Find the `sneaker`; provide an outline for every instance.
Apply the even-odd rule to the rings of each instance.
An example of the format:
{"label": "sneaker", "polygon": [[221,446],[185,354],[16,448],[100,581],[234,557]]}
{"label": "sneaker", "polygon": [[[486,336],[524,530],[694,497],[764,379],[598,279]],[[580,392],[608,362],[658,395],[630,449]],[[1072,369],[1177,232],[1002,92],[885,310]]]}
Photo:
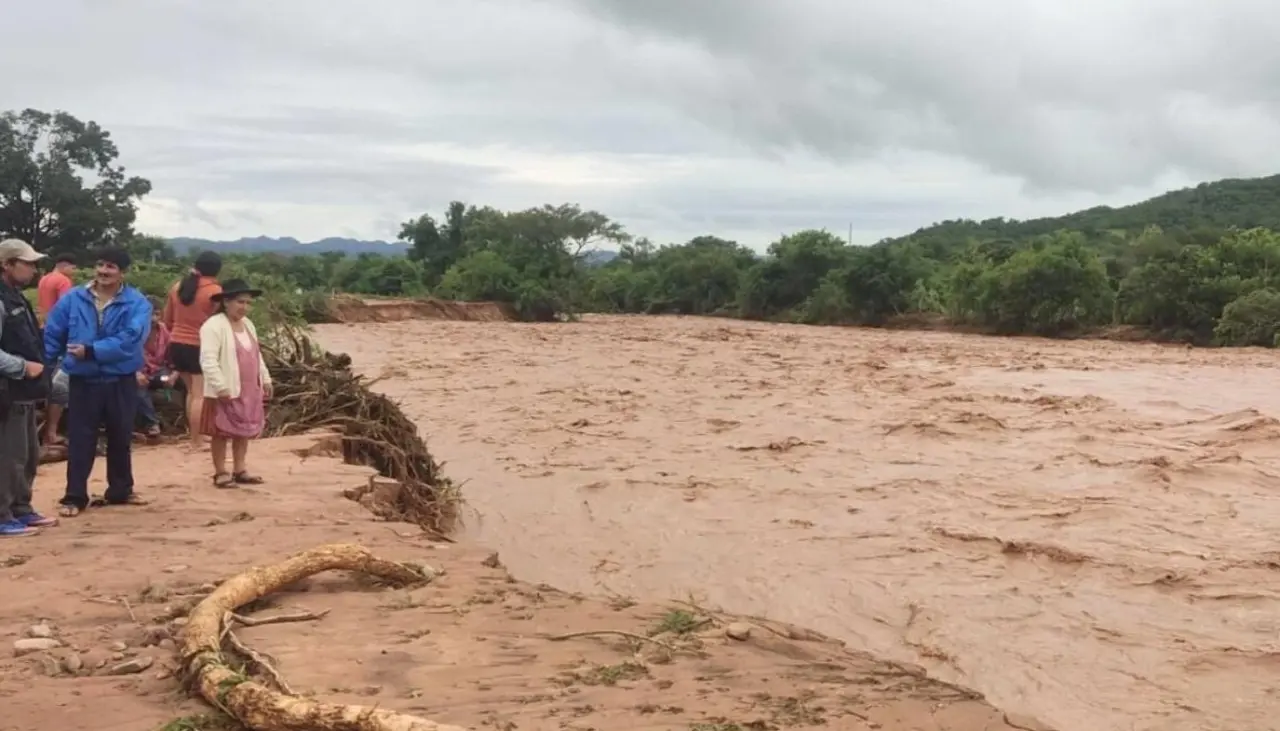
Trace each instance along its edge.
{"label": "sneaker", "polygon": [[54,517],[46,517],[34,512],[18,517],[17,520],[26,526],[32,528],[52,527],[58,524],[58,519]]}
{"label": "sneaker", "polygon": [[26,525],[21,521],[15,519],[0,523],[0,538],[11,537],[19,537],[32,536],[38,534],[41,530]]}

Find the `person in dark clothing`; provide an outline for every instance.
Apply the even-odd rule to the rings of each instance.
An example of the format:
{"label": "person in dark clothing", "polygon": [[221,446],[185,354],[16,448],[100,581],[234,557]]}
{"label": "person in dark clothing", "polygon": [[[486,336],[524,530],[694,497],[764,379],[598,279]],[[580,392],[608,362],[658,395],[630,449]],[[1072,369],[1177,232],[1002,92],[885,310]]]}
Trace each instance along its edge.
{"label": "person in dark clothing", "polygon": [[131,459],[132,437],[137,409],[137,373],[144,367],[144,348],[151,327],[153,307],[145,295],[123,281],[132,261],[126,250],[113,248],[98,253],[94,280],[86,286],[75,288],[61,298],[47,317],[44,333],[45,363],[61,360],[69,379],[67,486],[58,514],[73,518],[91,504],[87,485],[96,457],[97,436],[100,426],[106,433],[107,490],[93,505],[143,505],[147,502],[135,493]]}
{"label": "person in dark clothing", "polygon": [[0,537],[34,536],[41,528],[56,524],[56,519],[40,516],[31,507],[32,490],[39,460],[39,436],[37,430],[37,406],[49,395],[37,316],[22,291],[36,278],[36,263],[45,257],[24,241],[17,239],[0,240]]}

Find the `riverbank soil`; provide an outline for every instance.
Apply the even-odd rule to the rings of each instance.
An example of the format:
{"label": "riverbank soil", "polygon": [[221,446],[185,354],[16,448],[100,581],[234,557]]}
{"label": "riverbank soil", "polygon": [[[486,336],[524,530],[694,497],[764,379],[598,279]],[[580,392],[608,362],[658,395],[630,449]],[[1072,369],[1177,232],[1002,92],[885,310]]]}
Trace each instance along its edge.
{"label": "riverbank soil", "polygon": [[884,658],[923,665],[934,676],[979,691],[1001,708],[1067,731],[1232,731],[1280,729],[1274,711],[1280,679],[1275,661],[1280,626],[1280,500],[1280,361],[1271,350],[1211,350],[1093,340],[1066,341],[764,324],[703,317],[591,317],[565,324],[414,322],[317,329],[322,344],[343,352],[386,393],[400,400],[469,497],[468,536],[501,552],[515,576],[578,591],[656,598],[694,596],[702,603],[806,626]]}
{"label": "riverbank soil", "polygon": [[[187,610],[223,578],[324,543],[357,542],[385,558],[443,568],[445,575],[420,588],[396,591],[340,574],[318,575],[243,611],[251,618],[310,612],[319,619],[238,628],[237,637],[271,659],[295,692],[326,700],[384,707],[466,727],[517,730],[666,730],[823,729],[901,731],[1002,731],[1017,727],[971,692],[926,679],[918,669],[880,661],[802,629],[723,616],[689,604],[643,604],[624,596],[590,598],[514,580],[499,555],[482,548],[426,541],[412,525],[379,521],[343,492],[368,483],[370,470],[342,464],[333,455],[331,437],[309,435],[256,442],[250,457],[265,486],[214,490],[201,457],[192,459],[181,446],[138,449],[134,466],[149,506],[95,509],[33,538],[5,540],[0,547],[5,612],[0,621],[0,730],[9,731],[64,729],[192,731],[223,728],[220,717],[188,697],[170,671],[177,665],[173,639]],[[37,483],[38,507],[51,510],[57,498],[61,465],[48,465]]]}

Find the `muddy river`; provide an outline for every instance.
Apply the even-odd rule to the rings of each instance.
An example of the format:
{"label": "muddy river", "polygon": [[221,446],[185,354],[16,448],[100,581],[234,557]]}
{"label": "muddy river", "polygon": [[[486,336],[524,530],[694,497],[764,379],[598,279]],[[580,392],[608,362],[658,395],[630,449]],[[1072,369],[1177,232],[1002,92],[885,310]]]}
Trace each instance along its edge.
{"label": "muddy river", "polygon": [[346,352],[416,419],[448,474],[465,484],[469,536],[496,549],[517,577],[579,591],[658,599],[675,597],[800,624],[882,656],[924,665],[934,676],[976,689],[1005,710],[1065,731],[1280,729],[1280,451],[1280,358],[1266,351],[1214,351],[1120,343],[1048,341],[757,324],[694,318],[596,317],[568,325],[450,322],[411,322],[318,328],[325,346]]}

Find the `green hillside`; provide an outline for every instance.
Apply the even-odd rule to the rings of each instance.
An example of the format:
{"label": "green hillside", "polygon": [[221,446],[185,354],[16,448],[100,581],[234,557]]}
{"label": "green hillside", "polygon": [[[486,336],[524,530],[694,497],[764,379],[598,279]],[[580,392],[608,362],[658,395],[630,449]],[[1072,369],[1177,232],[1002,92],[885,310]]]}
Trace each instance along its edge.
{"label": "green hillside", "polygon": [[1077,231],[1094,240],[1139,233],[1149,226],[1156,226],[1180,240],[1212,241],[1229,228],[1266,228],[1280,231],[1280,174],[1263,178],[1227,179],[1169,192],[1139,203],[1120,207],[1100,206],[1060,216],[1023,220],[996,218],[982,221],[964,220],[946,221],[922,228],[911,234],[882,242],[892,244],[913,243],[943,259],[970,241],[1010,240],[1021,241],[1062,230]]}
{"label": "green hillside", "polygon": [[1280,334],[1280,187],[1280,175],[1266,178],[1223,180],[1165,194],[1131,206],[1093,208],[1062,216],[1029,220],[946,221],[870,247],[851,247],[828,231],[800,231],[777,240],[761,258],[715,237],[702,237],[681,245],[643,251],[625,247],[619,260],[594,275],[587,289],[587,308],[649,313],[721,314],[819,324],[945,323],[1007,334],[1075,335],[1122,325],[1132,335],[1234,345],[1272,345]]}

